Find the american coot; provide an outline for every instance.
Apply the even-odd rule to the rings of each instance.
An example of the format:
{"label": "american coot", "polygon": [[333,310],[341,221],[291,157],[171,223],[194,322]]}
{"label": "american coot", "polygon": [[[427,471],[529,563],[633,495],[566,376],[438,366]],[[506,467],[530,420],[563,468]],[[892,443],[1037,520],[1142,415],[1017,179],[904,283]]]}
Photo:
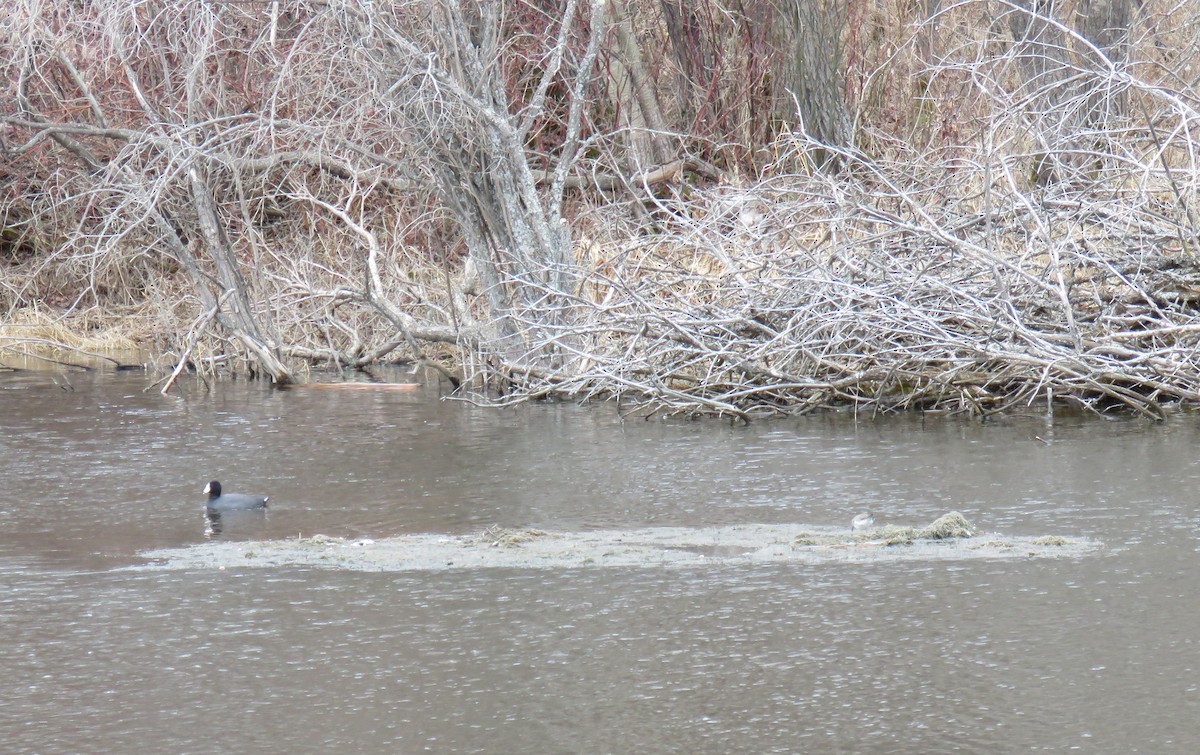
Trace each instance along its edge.
{"label": "american coot", "polygon": [[206,485],[203,492],[208,495],[206,506],[209,511],[231,511],[263,508],[267,506],[268,496],[250,494],[232,493],[222,494],[222,489],[219,481],[213,480]]}
{"label": "american coot", "polygon": [[856,515],[853,519],[851,524],[853,532],[870,527],[874,524],[874,518],[870,511]]}

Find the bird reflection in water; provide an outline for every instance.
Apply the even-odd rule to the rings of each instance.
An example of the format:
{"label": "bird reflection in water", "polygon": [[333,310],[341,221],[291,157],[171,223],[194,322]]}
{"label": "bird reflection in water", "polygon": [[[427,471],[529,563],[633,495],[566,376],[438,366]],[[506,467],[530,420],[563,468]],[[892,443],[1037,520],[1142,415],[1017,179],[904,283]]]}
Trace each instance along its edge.
{"label": "bird reflection in water", "polygon": [[211,539],[220,536],[223,530],[222,523],[222,518],[221,513],[213,510],[206,510],[205,515],[205,539]]}
{"label": "bird reflection in water", "polygon": [[237,523],[249,520],[260,523],[265,521],[268,517],[267,509],[248,511],[222,512],[210,509],[205,509],[205,521],[204,538],[209,539],[215,539],[221,537],[227,523],[236,527]]}

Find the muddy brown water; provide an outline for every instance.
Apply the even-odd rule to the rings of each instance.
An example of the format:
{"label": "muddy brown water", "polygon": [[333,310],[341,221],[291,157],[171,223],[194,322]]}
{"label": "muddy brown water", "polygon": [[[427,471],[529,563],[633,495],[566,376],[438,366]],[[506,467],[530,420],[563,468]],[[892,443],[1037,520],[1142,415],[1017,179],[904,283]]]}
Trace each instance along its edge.
{"label": "muddy brown water", "polygon": [[[722,422],[620,420],[611,408],[550,404],[500,411],[438,400],[436,385],[421,391],[273,391],[258,383],[224,382],[209,393],[185,384],[188,400],[161,397],[137,373],[71,375],[69,392],[49,373],[0,374],[0,737],[5,752],[1002,752],[1077,749],[1096,752],[1194,752],[1200,748],[1200,601],[1196,600],[1198,420],[1184,415],[1164,423],[1030,416],[990,422],[822,417],[732,427]],[[1013,535],[1063,534],[1100,540],[1101,551],[1081,558],[604,568],[352,571],[301,566],[131,571],[151,549],[323,534],[350,539],[441,533],[453,538],[497,525],[568,532],[650,527],[724,527],[746,523],[844,526],[865,507],[881,522],[923,524],[955,508],[986,530]],[[271,494],[270,513],[225,517],[216,535],[202,513],[201,488],[213,477],[228,490]]]}

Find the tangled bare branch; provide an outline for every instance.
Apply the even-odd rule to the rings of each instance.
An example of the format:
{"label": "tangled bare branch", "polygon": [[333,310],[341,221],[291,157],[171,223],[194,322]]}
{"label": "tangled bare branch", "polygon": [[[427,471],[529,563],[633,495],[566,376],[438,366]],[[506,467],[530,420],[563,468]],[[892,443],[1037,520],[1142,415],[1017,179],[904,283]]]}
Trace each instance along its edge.
{"label": "tangled bare branch", "polygon": [[[492,2],[222,4],[102,1],[60,15],[25,0],[15,2],[2,58],[8,104],[0,114],[0,255],[16,260],[0,278],[0,304],[8,314],[34,303],[61,310],[140,305],[152,313],[178,368],[238,360],[285,383],[300,360],[360,366],[393,354],[448,365],[487,402],[509,403],[552,394],[620,399],[633,411],[719,413],[746,419],[847,405],[988,413],[1051,399],[1160,416],[1168,402],[1200,400],[1197,235],[1199,94],[1189,73],[1197,11],[1186,4],[972,0],[942,4],[847,4],[845,13],[821,13],[823,33],[792,3],[788,39],[772,41],[773,3],[744,3],[725,32],[712,6],[688,13],[633,1],[538,5]],[[843,104],[831,68],[805,88],[762,94],[746,90],[774,80],[772,69],[801,77],[822,38],[834,38],[852,98]],[[893,36],[869,56],[853,43],[882,30]]]}

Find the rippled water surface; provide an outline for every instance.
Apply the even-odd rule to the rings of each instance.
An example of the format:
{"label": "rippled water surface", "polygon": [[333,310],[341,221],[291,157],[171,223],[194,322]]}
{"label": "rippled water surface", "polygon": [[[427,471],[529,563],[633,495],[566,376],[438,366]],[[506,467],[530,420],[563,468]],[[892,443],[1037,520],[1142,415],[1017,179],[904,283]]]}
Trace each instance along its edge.
{"label": "rippled water surface", "polygon": [[[187,400],[162,397],[138,374],[71,375],[71,392],[49,373],[0,374],[0,737],[5,752],[987,752],[1078,749],[1095,752],[1194,752],[1200,750],[1200,604],[1195,595],[1198,420],[1187,416],[1154,425],[1134,420],[1014,418],[994,422],[820,417],[736,427],[716,422],[621,420],[611,408],[544,405],[500,412],[437,399],[437,391],[272,390],[257,383],[186,386]],[[882,522],[920,524],[956,508],[989,532],[1076,535],[1104,541],[1101,554],[1078,559],[852,564],[368,573],[292,568],[144,572],[123,570],[147,549],[193,543],[317,534],[378,537],[418,532],[470,533],[494,524],[559,530],[752,522],[841,525],[866,507]],[[225,517],[214,535],[199,490],[214,477],[231,490],[271,494],[270,513]]]}

